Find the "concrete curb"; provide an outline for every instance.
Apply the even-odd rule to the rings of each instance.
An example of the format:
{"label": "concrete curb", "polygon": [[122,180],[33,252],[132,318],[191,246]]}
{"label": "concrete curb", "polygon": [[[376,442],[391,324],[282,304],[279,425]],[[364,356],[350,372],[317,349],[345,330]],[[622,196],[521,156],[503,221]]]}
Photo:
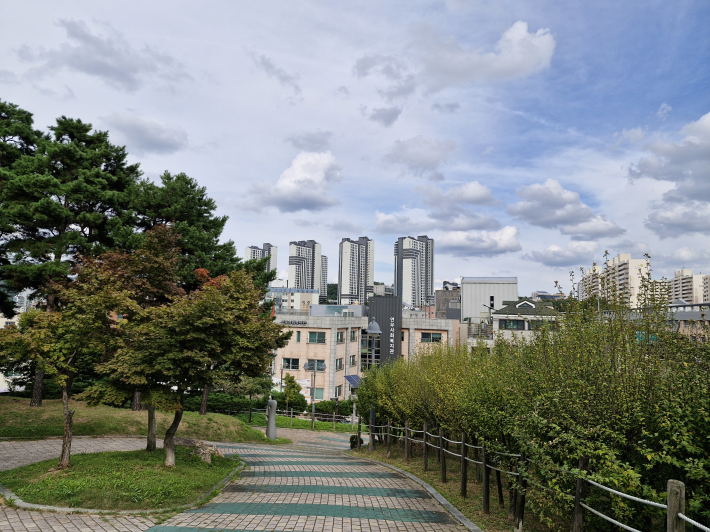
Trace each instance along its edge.
{"label": "concrete curb", "polygon": [[25,502],[20,499],[11,491],[0,484],[0,494],[4,497],[8,504],[27,510],[45,511],[58,513],[71,514],[123,515],[132,515],[158,513],[169,511],[175,511],[188,509],[200,505],[214,491],[221,488],[235,476],[241,472],[247,464],[244,460],[238,459],[239,465],[228,475],[214,486],[204,493],[195,502],[184,505],[170,508],[143,510],[119,511],[59,507],[29,503]]}
{"label": "concrete curb", "polygon": [[376,463],[393,470],[407,477],[420,485],[441,504],[465,527],[472,532],[484,532],[465,516],[449,502],[438,492],[431,486],[417,477],[397,467],[374,459],[362,457],[361,459]]}

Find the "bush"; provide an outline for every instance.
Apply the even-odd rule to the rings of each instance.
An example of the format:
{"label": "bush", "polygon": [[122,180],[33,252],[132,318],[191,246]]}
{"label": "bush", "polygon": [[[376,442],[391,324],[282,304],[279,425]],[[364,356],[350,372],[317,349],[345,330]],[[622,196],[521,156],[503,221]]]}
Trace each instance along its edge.
{"label": "bush", "polygon": [[[249,409],[251,402],[248,398],[224,393],[212,393],[208,396],[207,409],[210,412],[217,412],[224,413],[228,412],[237,413]],[[186,398],[184,404],[185,411],[199,411],[201,404],[202,397],[201,394],[191,396]]]}
{"label": "bush", "polygon": [[[335,410],[336,401],[328,401],[322,401],[316,403],[316,412],[323,414],[333,414]],[[352,401],[348,399],[344,401],[339,401],[338,406],[338,415],[347,416],[351,415],[353,410],[353,405]]]}
{"label": "bush", "polygon": [[[414,357],[370,370],[358,389],[358,410],[364,412],[374,405],[380,419],[390,418],[401,426],[407,419],[413,429],[420,429],[425,420],[431,428],[443,427],[448,437],[457,440],[463,430],[473,444],[485,444],[489,449],[524,454],[537,465],[528,467],[536,482],[565,494],[574,494],[574,475],[561,474],[553,468],[575,469],[580,456],[590,456],[591,479],[621,491],[658,502],[665,502],[667,480],[676,479],[686,483],[687,514],[700,522],[710,523],[710,400],[710,345],[691,342],[669,328],[667,309],[650,298],[638,312],[607,301],[600,309],[568,299],[567,313],[555,329],[543,328],[526,340],[519,337],[508,340],[498,336],[491,351],[482,343],[470,350],[464,345],[422,347]],[[618,520],[641,529],[659,529],[662,512],[618,498],[610,498],[596,488],[591,489],[587,504]],[[567,498],[537,489],[530,491],[531,510],[553,529],[569,529],[573,506]],[[608,530],[608,523],[589,515],[587,530]]]}
{"label": "bush", "polygon": [[[357,444],[358,436],[355,434],[350,436],[350,448],[354,450],[357,446]],[[364,445],[364,441],[361,437],[360,439],[360,443],[361,447]]]}

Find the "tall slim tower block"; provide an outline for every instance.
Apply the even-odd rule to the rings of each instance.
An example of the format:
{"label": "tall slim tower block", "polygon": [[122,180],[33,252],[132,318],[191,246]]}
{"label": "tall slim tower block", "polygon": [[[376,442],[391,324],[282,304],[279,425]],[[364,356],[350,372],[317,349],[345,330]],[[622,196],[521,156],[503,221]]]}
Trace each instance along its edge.
{"label": "tall slim tower block", "polygon": [[321,259],[321,275],[320,292],[319,303],[327,303],[328,299],[328,257],[322,254]]}
{"label": "tall slim tower block", "polygon": [[434,281],[434,240],[425,235],[416,237],[400,237],[394,245],[394,252],[395,262],[394,267],[395,287],[395,295],[402,297],[403,303],[416,307],[421,307],[425,305],[433,305],[435,300]]}
{"label": "tall slim tower block", "polygon": [[342,239],[339,248],[338,293],[338,301],[340,305],[349,305],[357,303],[364,305],[374,291],[374,241],[366,237],[361,237],[356,240],[346,238]]}
{"label": "tall slim tower block", "polygon": [[262,249],[256,246],[250,246],[245,249],[245,260],[257,259],[261,259],[265,257],[269,258],[267,269],[274,272],[277,268],[277,247],[265,242]]}
{"label": "tall slim tower block", "polygon": [[322,266],[323,264],[320,244],[312,240],[306,241],[292,241],[289,245],[289,287],[293,288],[314,289],[319,291],[319,295],[327,297],[327,284],[325,294],[320,294],[322,290]]}

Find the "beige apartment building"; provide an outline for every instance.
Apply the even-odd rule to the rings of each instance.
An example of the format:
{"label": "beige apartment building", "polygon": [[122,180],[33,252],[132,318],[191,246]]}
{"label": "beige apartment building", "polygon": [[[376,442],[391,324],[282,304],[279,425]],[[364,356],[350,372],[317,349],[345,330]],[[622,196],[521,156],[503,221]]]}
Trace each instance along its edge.
{"label": "beige apartment building", "polygon": [[[380,363],[380,337],[374,336],[374,359],[372,340],[366,333],[368,316],[318,316],[308,315],[298,316],[276,313],[276,320],[293,332],[288,344],[277,351],[272,368],[275,383],[288,373],[294,376],[301,386],[306,397],[310,399],[310,380],[313,374],[304,369],[304,365],[311,360],[319,361],[318,365],[325,364],[326,370],[316,372],[315,395],[316,401],[338,398],[342,400],[349,398],[351,390],[345,379],[346,374],[361,376],[371,365]],[[403,317],[398,339],[401,343],[401,353],[405,358],[413,355],[420,345],[453,341],[458,334],[458,323],[453,320]],[[382,352],[383,361],[388,353]],[[385,332],[384,324],[379,324]]]}
{"label": "beige apartment building", "polygon": [[680,299],[691,304],[701,303],[708,301],[705,294],[710,276],[699,274],[693,275],[692,270],[688,269],[676,270],[673,278],[668,281],[669,289],[669,303],[672,303]]}
{"label": "beige apartment building", "polygon": [[582,301],[594,296],[604,297],[603,290],[618,294],[619,298],[631,308],[637,308],[642,284],[642,278],[649,273],[649,262],[645,259],[632,259],[630,254],[620,254],[607,261],[605,267],[596,266],[586,271],[579,283],[578,297]]}

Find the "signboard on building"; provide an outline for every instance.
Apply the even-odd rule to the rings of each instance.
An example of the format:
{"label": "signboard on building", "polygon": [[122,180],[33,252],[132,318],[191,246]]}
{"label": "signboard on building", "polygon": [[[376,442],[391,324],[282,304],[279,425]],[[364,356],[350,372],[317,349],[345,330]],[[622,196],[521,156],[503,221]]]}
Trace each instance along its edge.
{"label": "signboard on building", "polygon": [[386,296],[384,297],[374,297],[369,300],[369,316],[375,318],[382,331],[382,335],[380,341],[380,363],[384,364],[398,359],[401,355],[402,303],[402,298],[398,296]]}

